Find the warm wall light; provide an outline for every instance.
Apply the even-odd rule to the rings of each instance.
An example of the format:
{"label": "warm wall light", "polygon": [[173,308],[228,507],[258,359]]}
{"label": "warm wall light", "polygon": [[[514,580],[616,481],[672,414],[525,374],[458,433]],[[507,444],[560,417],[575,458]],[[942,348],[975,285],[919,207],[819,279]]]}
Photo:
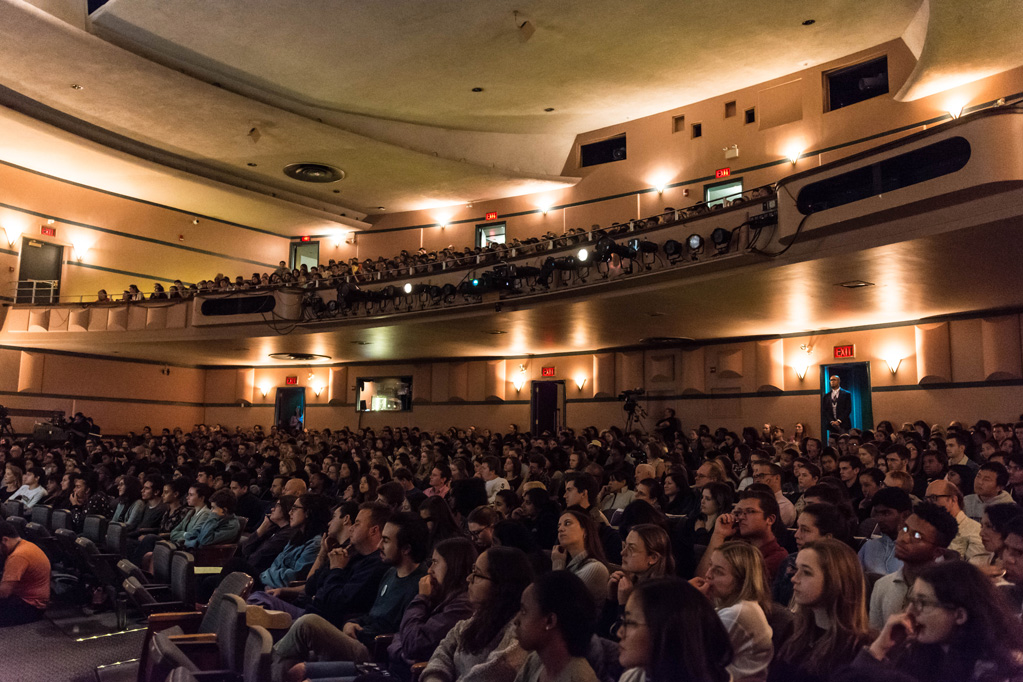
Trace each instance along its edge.
{"label": "warm wall light", "polygon": [[654,186],[658,194],[663,194],[668,184],[664,183],[660,183]]}
{"label": "warm wall light", "polygon": [[587,377],[580,375],[576,376],[574,380],[580,392],[584,387],[587,380]]}
{"label": "warm wall light", "polygon": [[801,147],[797,145],[792,145],[785,151],[785,155],[791,163],[795,164],[802,156],[805,150]]}
{"label": "warm wall light", "polygon": [[887,366],[893,376],[896,374],[900,366],[902,358],[897,356],[893,356],[884,358]]}
{"label": "warm wall light", "polygon": [[958,119],[962,114],[967,104],[967,102],[963,100],[952,100],[946,104],[946,110],[952,119]]}
{"label": "warm wall light", "polygon": [[3,228],[7,238],[9,246],[13,246],[23,232],[21,227],[9,225],[5,225]]}
{"label": "warm wall light", "polygon": [[315,383],[312,387],[315,396],[319,397],[324,389],[326,387],[321,383]]}
{"label": "warm wall light", "polygon": [[542,214],[546,216],[551,209],[553,207],[549,205],[543,205],[545,206],[540,206],[539,209],[542,213]]}
{"label": "warm wall light", "polygon": [[806,361],[801,361],[794,365],[793,368],[796,374],[800,381],[804,380],[806,374],[809,368],[810,363]]}
{"label": "warm wall light", "polygon": [[514,377],[512,381],[514,387],[516,392],[520,392],[525,382],[525,377],[521,375],[517,375],[519,376]]}
{"label": "warm wall light", "polygon": [[268,384],[259,385],[259,389],[262,395],[262,397],[266,398],[272,386]]}
{"label": "warm wall light", "polygon": [[77,261],[81,262],[91,247],[91,245],[82,241],[72,241],[72,250]]}

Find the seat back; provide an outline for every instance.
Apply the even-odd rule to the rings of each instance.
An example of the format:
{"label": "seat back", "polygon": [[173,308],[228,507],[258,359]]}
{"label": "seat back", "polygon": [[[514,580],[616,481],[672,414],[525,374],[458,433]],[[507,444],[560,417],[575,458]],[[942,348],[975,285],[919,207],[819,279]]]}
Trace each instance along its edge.
{"label": "seat back", "polygon": [[123,578],[134,578],[142,585],[148,584],[148,578],[142,570],[128,559],[120,559],[117,564],[117,569]]}
{"label": "seat back", "polygon": [[29,522],[25,524],[23,537],[28,540],[38,545],[51,539],[52,537],[46,526],[35,522]]}
{"label": "seat back", "polygon": [[230,542],[235,544],[240,543],[242,537],[250,520],[245,517],[236,515],[236,518],[239,522],[239,530],[235,538]]}
{"label": "seat back", "polygon": [[24,509],[24,505],[19,501],[13,501],[9,500],[3,503],[3,517],[8,518],[14,516],[23,517]]}
{"label": "seat back", "polygon": [[160,632],[154,635],[150,641],[149,650],[145,658],[145,669],[140,671],[140,679],[146,682],[166,682],[171,672],[178,667],[183,667],[192,672],[197,672],[197,667],[173,641],[167,634]]}
{"label": "seat back", "polygon": [[36,523],[48,529],[50,525],[53,508],[49,505],[35,504],[29,511],[29,518],[32,523]]}
{"label": "seat back", "polygon": [[15,526],[19,533],[19,536],[25,537],[27,521],[23,516],[15,515],[10,515],[5,520]]}
{"label": "seat back", "polygon": [[223,669],[241,672],[243,664],[243,657],[245,653],[247,629],[246,614],[248,607],[244,599],[235,594],[223,594],[221,598],[220,607],[217,611],[215,629],[219,649],[220,663]]}
{"label": "seat back", "polygon": [[50,523],[49,527],[52,532],[62,529],[72,529],[72,519],[70,511],[62,509],[54,509],[50,519]]}
{"label": "seat back", "polygon": [[99,544],[104,542],[109,521],[105,517],[90,514],[85,518],[81,535],[87,538],[93,542]]}
{"label": "seat back", "polygon": [[196,602],[196,586],[194,568],[194,558],[190,553],[178,551],[172,555],[170,575],[170,591],[172,600],[181,602],[194,609]]}
{"label": "seat back", "polygon": [[242,599],[246,599],[253,585],[253,577],[241,572],[233,572],[222,580],[212,594],[201,622],[198,629],[198,633],[211,633],[216,632],[217,624],[221,619],[220,610],[233,608],[231,600],[223,600],[224,595],[236,595]]}
{"label": "seat back", "polygon": [[123,556],[126,554],[128,535],[127,525],[121,523],[109,523],[105,536],[105,546],[107,552],[119,556]]}
{"label": "seat back", "polygon": [[85,571],[87,567],[80,554],[76,544],[77,536],[72,529],[60,528],[54,531],[54,537],[58,547],[63,555],[63,561],[71,562],[71,566],[78,571]]}
{"label": "seat back", "polygon": [[130,600],[140,607],[146,604],[157,603],[155,598],[135,577],[128,577],[122,584],[123,588]]}
{"label": "seat back", "polygon": [[265,628],[258,626],[249,626],[243,652],[241,673],[243,682],[262,682],[271,678],[271,664],[273,644],[273,639],[271,635]]}
{"label": "seat back", "polygon": [[159,584],[170,584],[170,575],[171,559],[176,549],[173,543],[166,541],[160,541],[154,546],[152,558],[152,564],[153,582]]}

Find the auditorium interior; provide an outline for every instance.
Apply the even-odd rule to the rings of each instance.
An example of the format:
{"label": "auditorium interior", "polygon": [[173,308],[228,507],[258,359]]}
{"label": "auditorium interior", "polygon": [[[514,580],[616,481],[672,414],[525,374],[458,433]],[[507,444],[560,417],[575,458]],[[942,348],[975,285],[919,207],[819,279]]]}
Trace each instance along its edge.
{"label": "auditorium interior", "polygon": [[[470,429],[500,433],[619,428],[649,433],[668,408],[687,430],[778,426],[819,436],[829,428],[820,403],[835,375],[853,394],[857,429],[877,424],[1018,422],[1023,408],[1023,6],[1010,0],[796,1],[764,4],[456,1],[368,3],[104,0],[0,0],[0,404],[0,433],[61,442],[66,420],[81,412],[115,440],[198,425],[285,430],[296,415],[303,429]],[[60,622],[54,657],[85,657],[59,663],[72,680],[104,679],[102,666],[137,657],[142,634],[123,634],[104,620],[73,615]],[[3,653],[0,679],[21,678]]]}

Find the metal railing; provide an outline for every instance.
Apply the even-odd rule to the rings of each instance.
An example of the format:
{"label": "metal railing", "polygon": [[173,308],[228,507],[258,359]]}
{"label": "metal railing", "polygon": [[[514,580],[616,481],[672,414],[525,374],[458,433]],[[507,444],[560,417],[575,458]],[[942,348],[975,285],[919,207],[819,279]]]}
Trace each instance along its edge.
{"label": "metal railing", "polygon": [[45,280],[27,279],[18,281],[16,289],[15,302],[21,304],[53,304],[58,302],[59,280]]}

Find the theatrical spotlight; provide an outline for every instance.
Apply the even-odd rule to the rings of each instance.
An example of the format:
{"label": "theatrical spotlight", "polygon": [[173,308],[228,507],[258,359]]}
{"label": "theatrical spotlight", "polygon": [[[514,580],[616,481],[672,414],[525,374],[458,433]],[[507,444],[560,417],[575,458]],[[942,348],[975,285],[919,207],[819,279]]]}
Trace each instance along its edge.
{"label": "theatrical spotlight", "polygon": [[635,253],[650,254],[656,254],[659,248],[657,244],[651,241],[636,238],[629,241],[628,245],[631,251]]}
{"label": "theatrical spotlight", "polygon": [[666,241],[664,245],[664,252],[669,262],[673,264],[683,257],[684,249],[682,244],[676,240],[671,239]]}
{"label": "theatrical spotlight", "polygon": [[589,251],[585,248],[581,248],[577,253],[576,257],[578,261],[582,263],[586,263],[589,259]]}
{"label": "theatrical spotlight", "polygon": [[595,254],[596,260],[600,262],[609,262],[615,254],[622,258],[632,259],[633,255],[633,251],[627,246],[619,244],[609,237],[603,237],[597,244],[594,250]]}
{"label": "theatrical spotlight", "polygon": [[728,252],[732,236],[733,233],[723,228],[716,228],[712,233],[711,238],[718,255]]}
{"label": "theatrical spotlight", "polygon": [[694,261],[697,255],[703,252],[704,248],[704,239],[698,234],[692,234],[687,238],[686,242],[688,250]]}

